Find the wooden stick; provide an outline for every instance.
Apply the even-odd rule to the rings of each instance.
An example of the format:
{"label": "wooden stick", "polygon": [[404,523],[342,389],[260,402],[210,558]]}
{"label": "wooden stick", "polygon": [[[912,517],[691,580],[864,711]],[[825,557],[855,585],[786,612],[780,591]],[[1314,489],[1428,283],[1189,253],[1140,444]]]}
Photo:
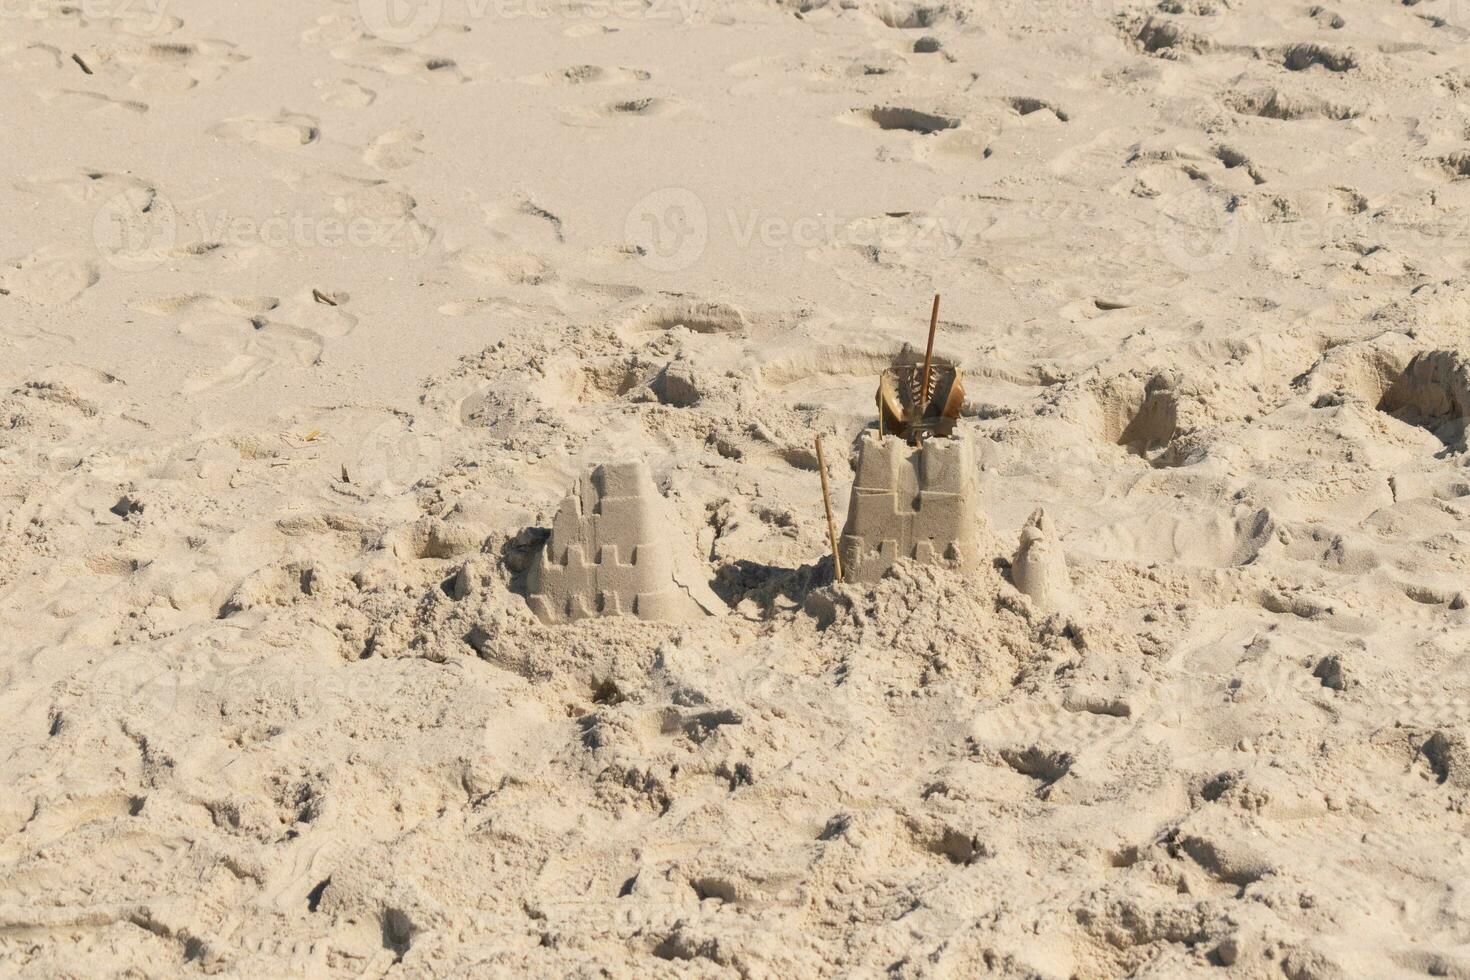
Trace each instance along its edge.
{"label": "wooden stick", "polygon": [[926,352],[923,369],[921,395],[922,403],[919,416],[921,421],[927,410],[929,402],[932,397],[931,383],[932,363],[933,354],[939,308],[940,296],[936,293],[933,300]]}
{"label": "wooden stick", "polygon": [[838,551],[838,543],[831,503],[827,472],[822,447],[821,438],[818,434],[815,438],[816,455],[818,459],[830,545],[833,555],[836,580],[840,582],[843,578],[841,560]]}

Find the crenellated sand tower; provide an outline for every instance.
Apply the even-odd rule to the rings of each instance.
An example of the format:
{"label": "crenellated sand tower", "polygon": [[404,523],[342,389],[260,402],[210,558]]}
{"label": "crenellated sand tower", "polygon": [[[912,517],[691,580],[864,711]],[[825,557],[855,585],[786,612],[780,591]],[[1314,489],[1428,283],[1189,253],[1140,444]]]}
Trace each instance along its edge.
{"label": "crenellated sand tower", "polygon": [[644,620],[677,621],[698,617],[712,611],[718,603],[704,582],[678,574],[675,545],[683,539],[670,531],[675,526],[645,464],[638,462],[599,465],[588,477],[578,479],[558,509],[546,546],[536,557],[528,573],[528,605],[544,623],[561,623],[599,616],[630,615]]}
{"label": "crenellated sand tower", "polygon": [[978,566],[987,544],[986,522],[978,507],[978,478],[972,446],[964,435],[926,440],[917,448],[903,439],[868,433],[860,442],[856,475],[840,546],[843,574],[846,581],[875,582],[899,559],[909,558],[922,563],[943,562],[962,569]]}

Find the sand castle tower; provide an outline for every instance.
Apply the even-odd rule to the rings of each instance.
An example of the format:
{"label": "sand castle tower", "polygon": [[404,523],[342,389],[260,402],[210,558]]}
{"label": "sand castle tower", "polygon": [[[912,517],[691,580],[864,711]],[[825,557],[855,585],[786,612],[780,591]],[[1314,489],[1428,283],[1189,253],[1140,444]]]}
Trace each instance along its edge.
{"label": "sand castle tower", "polygon": [[964,435],[926,440],[916,448],[900,438],[882,437],[870,431],[860,442],[856,475],[839,549],[845,581],[876,582],[898,559],[912,559],[922,563],[941,562],[963,569],[978,566],[988,537],[978,503],[978,477],[971,443]]}
{"label": "sand castle tower", "polygon": [[528,571],[528,605],[544,623],[563,623],[596,616],[629,615],[645,620],[673,621],[686,620],[715,612],[719,604],[701,575],[693,573],[678,546],[686,543],[643,462],[603,464],[575,483],[554,517],[550,538]]}
{"label": "sand castle tower", "polygon": [[1053,524],[1043,508],[1037,508],[1022,528],[1017,551],[1012,562],[1011,573],[1013,582],[1020,591],[1029,596],[1038,608],[1048,613],[1069,611],[1073,603],[1072,585],[1064,553],[1058,540]]}

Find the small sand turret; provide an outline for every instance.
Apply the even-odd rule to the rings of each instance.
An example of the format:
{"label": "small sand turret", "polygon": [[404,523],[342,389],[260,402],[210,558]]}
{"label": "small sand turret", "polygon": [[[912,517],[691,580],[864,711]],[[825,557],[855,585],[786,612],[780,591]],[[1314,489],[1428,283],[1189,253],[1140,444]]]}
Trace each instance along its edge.
{"label": "small sand turret", "polygon": [[575,483],[555,516],[549,540],[533,562],[528,574],[528,605],[544,623],[562,623],[597,616],[629,615],[645,620],[682,621],[713,613],[720,603],[692,567],[692,553],[687,561],[678,546],[684,542],[644,463],[603,464]]}
{"label": "small sand turret", "polygon": [[1072,607],[1072,587],[1065,557],[1050,520],[1043,509],[1038,508],[1028,519],[1021,532],[1019,546],[1013,561],[1011,571],[1012,580],[1018,589],[1030,597],[1037,608],[1046,613],[1066,612]]}

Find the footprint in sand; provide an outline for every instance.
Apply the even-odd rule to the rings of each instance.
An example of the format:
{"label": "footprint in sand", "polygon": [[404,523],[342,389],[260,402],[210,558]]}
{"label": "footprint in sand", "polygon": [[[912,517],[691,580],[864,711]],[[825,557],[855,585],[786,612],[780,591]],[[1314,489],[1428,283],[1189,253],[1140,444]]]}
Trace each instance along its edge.
{"label": "footprint in sand", "polygon": [[363,108],[371,105],[376,101],[377,95],[375,91],[369,89],[350,79],[332,81],[320,80],[314,83],[322,102],[328,105],[345,108]]}
{"label": "footprint in sand", "polygon": [[1238,114],[1285,121],[1313,119],[1324,119],[1338,121],[1354,119],[1361,115],[1361,111],[1346,105],[1331,102],[1306,94],[1294,94],[1275,88],[1262,88],[1244,91],[1232,91],[1224,94],[1221,99],[1227,107]]}
{"label": "footprint in sand", "polygon": [[530,253],[514,251],[507,252],[483,247],[467,247],[453,254],[453,258],[457,265],[478,280],[494,282],[510,285],[539,285],[555,278],[555,272],[545,260]]}
{"label": "footprint in sand", "polygon": [[180,211],[151,185],[140,182],[134,185],[127,184],[102,202],[93,219],[93,240],[99,254],[109,265],[124,271],[146,271],[170,261],[207,260],[217,274],[226,268],[247,265],[263,246],[262,240],[237,231],[227,224],[196,213],[191,218],[186,209]]}
{"label": "footprint in sand", "polygon": [[363,161],[375,169],[386,170],[396,170],[408,167],[424,154],[419,145],[423,140],[423,133],[411,130],[395,130],[383,134],[375,139],[363,153]]}
{"label": "footprint in sand", "polygon": [[184,21],[180,18],[167,13],[165,4],[157,2],[141,3],[116,5],[117,14],[108,26],[113,33],[140,38],[161,38],[172,34],[184,27]]}
{"label": "footprint in sand", "polygon": [[264,315],[277,309],[281,303],[278,298],[270,296],[240,297],[236,298],[200,293],[164,297],[135,304],[133,309],[156,316],[195,315],[245,316],[250,317]]}
{"label": "footprint in sand", "polygon": [[437,232],[418,216],[416,198],[401,185],[384,179],[364,178],[328,171],[313,171],[281,176],[287,185],[300,191],[319,194],[325,199],[332,215],[345,220],[338,223],[338,237],[357,247],[382,248],[422,256],[437,238]]}
{"label": "footprint in sand", "polygon": [[939,113],[898,106],[884,105],[854,109],[840,117],[841,121],[854,125],[886,131],[900,131],[925,136],[960,127],[960,118]]}
{"label": "footprint in sand", "polygon": [[626,84],[647,81],[651,78],[651,73],[642,69],[608,68],[589,64],[573,65],[562,70],[527,76],[520,79],[524,84],[541,85],[605,85]]}
{"label": "footprint in sand", "polygon": [[110,266],[125,271],[141,271],[159,266],[171,255],[178,238],[178,217],[171,204],[150,185],[127,186],[104,200],[94,216],[92,224],[93,242],[99,254]]}
{"label": "footprint in sand", "polygon": [[1071,121],[1068,112],[1049,101],[1029,96],[1009,97],[1003,101],[1020,117],[1031,117],[1038,113],[1042,114],[1041,118],[1053,119],[1059,122],[1065,123]]}
{"label": "footprint in sand", "polygon": [[494,238],[522,248],[548,248],[564,244],[565,239],[562,219],[530,196],[516,195],[481,205],[486,224]]}
{"label": "footprint in sand", "polygon": [[284,302],[269,296],[231,298],[210,294],[187,294],[145,302],[134,307],[144,313],[178,319],[178,334],[191,339],[205,356],[205,365],[188,373],[180,388],[182,394],[195,394],[214,389],[230,388],[256,382],[282,369],[315,367],[322,357],[328,340],[347,336],[355,327],[358,319],[344,309],[348,294],[309,290]]}
{"label": "footprint in sand", "polygon": [[572,25],[561,32],[563,36],[573,39],[605,35],[618,32],[618,28],[612,27],[602,24],[589,23],[584,21]]}
{"label": "footprint in sand", "polygon": [[320,126],[317,117],[287,111],[283,109],[273,117],[247,116],[228,119],[209,128],[206,132],[221,140],[249,142],[281,149],[290,149],[317,142],[320,138]]}
{"label": "footprint in sand", "polygon": [[194,395],[213,390],[240,387],[260,380],[277,369],[279,363],[307,366],[314,363],[321,353],[320,343],[313,345],[308,338],[294,336],[290,331],[273,330],[267,313],[245,314],[242,308],[254,306],[264,300],[231,300],[213,297],[194,297],[185,307],[176,332],[189,340],[194,354],[191,359],[197,366],[187,371],[178,388],[179,394]]}
{"label": "footprint in sand", "polygon": [[67,58],[57,47],[42,43],[0,42],[0,63],[8,72],[25,77],[30,77],[38,73],[60,69]]}
{"label": "footprint in sand", "polygon": [[15,182],[14,187],[45,202],[45,206],[61,212],[70,205],[82,205],[92,209],[91,232],[97,255],[109,266],[130,271],[152,268],[171,258],[200,253],[192,247],[179,250],[175,247],[180,234],[178,216],[167,199],[161,195],[152,181],[135,176],[98,170],[84,170],[77,172],[30,177]]}
{"label": "footprint in sand", "polygon": [[41,100],[46,104],[55,106],[64,111],[80,111],[84,112],[105,111],[120,112],[126,114],[141,114],[147,112],[149,108],[148,104],[140,101],[114,98],[101,93],[66,89],[54,91],[45,91],[40,93]]}
{"label": "footprint in sand", "polygon": [[371,183],[336,197],[333,203],[334,209],[351,222],[365,222],[372,230],[372,244],[386,248],[408,248],[421,254],[436,237],[434,230],[422,222],[416,214],[417,200],[400,186],[384,181]]}
{"label": "footprint in sand", "polygon": [[0,267],[0,294],[39,306],[53,306],[70,302],[100,280],[97,264],[68,255],[44,249],[16,261]]}
{"label": "footprint in sand", "polygon": [[933,27],[951,14],[946,4],[906,3],[885,3],[875,13],[880,22],[891,28],[905,30]]}
{"label": "footprint in sand", "polygon": [[1349,50],[1315,44],[1295,44],[1274,53],[1278,53],[1282,64],[1287,70],[1295,72],[1320,67],[1334,73],[1348,72],[1360,66],[1357,54]]}
{"label": "footprint in sand", "polygon": [[677,100],[655,97],[637,97],[610,102],[596,107],[577,107],[563,110],[561,116],[563,123],[570,126],[607,126],[626,120],[646,119],[676,115],[686,109],[686,104]]}
{"label": "footprint in sand", "polygon": [[469,81],[454,59],[383,42],[372,38],[357,37],[340,43],[333,43],[330,48],[331,57],[344,64],[396,77],[417,77],[423,81],[444,84],[459,84]]}
{"label": "footprint in sand", "polygon": [[1118,750],[1130,736],[1138,736],[1138,721],[1124,714],[1078,706],[1077,710],[1046,704],[1022,703],[988,710],[977,716],[970,733],[970,743],[974,748],[994,751],[1014,770],[1025,775],[1038,776],[1046,758],[1074,758],[1082,752],[1107,755]]}
{"label": "footprint in sand", "polygon": [[21,191],[49,200],[62,200],[74,203],[92,203],[109,199],[124,192],[135,191],[143,195],[157,195],[153,182],[127,174],[88,169],[69,173],[24,178],[13,185]]}
{"label": "footprint in sand", "polygon": [[81,72],[104,81],[122,83],[135,90],[151,93],[175,93],[189,90],[200,84],[218,80],[235,64],[248,60],[248,56],[238,53],[232,43],[216,40],[203,40],[195,42],[177,42],[161,41],[113,46],[99,46],[77,50],[71,59]]}

